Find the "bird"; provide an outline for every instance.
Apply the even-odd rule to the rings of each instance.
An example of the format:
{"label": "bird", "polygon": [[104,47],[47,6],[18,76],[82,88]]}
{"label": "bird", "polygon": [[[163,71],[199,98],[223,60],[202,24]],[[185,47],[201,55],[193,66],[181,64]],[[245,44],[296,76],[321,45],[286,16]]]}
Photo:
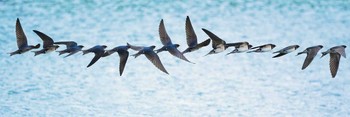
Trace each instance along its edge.
{"label": "bird", "polygon": [[195,51],[210,44],[210,38],[198,44],[197,39],[197,37],[192,26],[189,16],[187,16],[185,26],[186,33],[186,37],[188,48],[183,51],[182,53],[184,54],[186,53]]}
{"label": "bird", "polygon": [[105,45],[97,45],[89,49],[85,50],[83,50],[83,55],[93,52],[95,55],[94,57],[88,65],[87,67],[89,67],[95,63],[97,61],[104,55],[105,51],[104,49],[108,47]]}
{"label": "bird", "polygon": [[286,47],[278,51],[272,53],[280,53],[276,55],[271,58],[275,58],[280,57],[294,51],[299,48],[299,45],[293,45]]}
{"label": "bird", "polygon": [[36,54],[33,56],[36,56],[42,54],[48,53],[54,51],[58,48],[60,47],[58,45],[54,45],[54,42],[52,38],[45,34],[39,31],[35,30],[32,31],[34,32],[42,39],[43,43],[43,49],[42,49],[38,51],[32,51]]}
{"label": "bird", "polygon": [[228,47],[233,46],[235,45],[232,45],[228,43],[227,43],[223,40],[217,36],[213,33],[206,29],[202,28],[203,31],[209,36],[212,41],[212,47],[213,49],[207,54],[205,56],[212,54],[216,54],[222,52],[228,48]]}
{"label": "bird", "polygon": [[181,59],[191,63],[193,62],[189,61],[177,48],[181,45],[177,44],[173,44],[171,40],[166,31],[164,24],[163,19],[160,21],[159,28],[159,33],[160,39],[163,45],[164,46],[157,50],[156,49],[156,53],[158,53],[163,51],[167,51],[174,56]]}
{"label": "bird", "polygon": [[169,74],[165,68],[164,67],[158,55],[153,51],[156,46],[153,45],[148,47],[136,46],[132,45],[128,43],[126,44],[132,49],[136,51],[139,51],[135,54],[134,54],[130,56],[134,56],[136,59],[139,55],[144,54],[148,60],[152,62],[152,64],[158,68],[158,69],[167,74]]}
{"label": "bird", "polygon": [[345,50],[346,46],[344,45],[339,45],[341,46],[336,46],[331,48],[324,52],[322,52],[322,56],[320,57],[322,57],[328,54],[329,52],[330,56],[330,60],[329,63],[330,71],[333,79],[336,75],[338,70],[340,59],[342,55],[345,59],[346,57]]}
{"label": "bird", "polygon": [[40,44],[34,45],[36,46],[30,45],[28,45],[27,38],[22,28],[19,18],[17,18],[16,23],[16,32],[17,44],[18,50],[9,53],[11,57],[12,56],[18,54],[22,54],[33,49],[36,49],[40,47]]}
{"label": "bird", "polygon": [[257,47],[253,47],[250,49],[254,49],[256,50],[249,51],[246,53],[250,53],[254,52],[259,53],[266,52],[270,51],[276,47],[276,45],[272,44],[263,44],[265,45],[255,46]]}
{"label": "bird", "polygon": [[304,51],[298,53],[297,56],[301,54],[305,54],[306,53],[307,55],[305,59],[303,64],[302,69],[303,70],[312,62],[315,56],[316,56],[320,49],[324,48],[323,47],[322,45],[316,45],[318,46],[314,46],[306,48]]}
{"label": "bird", "polygon": [[118,53],[120,59],[119,66],[119,70],[120,76],[122,76],[126,63],[128,59],[129,54],[128,49],[131,47],[128,45],[124,46],[119,46],[114,48],[110,50],[106,50],[103,56],[104,57],[108,56],[116,52]]}
{"label": "bird", "polygon": [[66,49],[60,51],[56,51],[59,52],[59,55],[65,54],[66,53],[70,53],[63,58],[65,58],[74,54],[80,51],[81,51],[84,46],[82,45],[78,45],[76,42],[72,41],[61,41],[59,42],[54,42],[54,44],[61,44],[66,45]]}
{"label": "bird", "polygon": [[235,53],[240,53],[248,51],[250,48],[251,50],[252,45],[251,45],[247,42],[236,42],[238,43],[233,43],[230,45],[234,45],[235,49],[232,51],[226,54],[227,55]]}

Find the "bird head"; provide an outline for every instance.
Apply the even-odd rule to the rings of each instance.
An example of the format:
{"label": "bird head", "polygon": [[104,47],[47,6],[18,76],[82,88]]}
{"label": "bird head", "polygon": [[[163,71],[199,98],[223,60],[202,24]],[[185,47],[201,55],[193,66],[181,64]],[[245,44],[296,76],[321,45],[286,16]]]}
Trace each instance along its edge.
{"label": "bird head", "polygon": [[271,47],[272,49],[276,47],[276,45],[275,44],[271,44]]}

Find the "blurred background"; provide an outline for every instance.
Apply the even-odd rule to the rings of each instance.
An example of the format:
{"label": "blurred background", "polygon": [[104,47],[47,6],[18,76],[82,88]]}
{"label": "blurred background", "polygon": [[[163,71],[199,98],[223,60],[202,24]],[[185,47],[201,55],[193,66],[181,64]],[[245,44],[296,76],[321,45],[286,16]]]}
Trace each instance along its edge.
{"label": "blurred background", "polygon": [[[324,51],[334,46],[343,45],[350,46],[350,1],[314,0],[298,0],[294,1],[274,0],[249,1],[251,0],[211,1],[194,0],[190,1],[101,1],[82,0],[68,1],[42,1],[0,0],[0,7],[0,98],[0,115],[8,117],[13,116],[164,116],[349,116],[350,90],[350,60],[342,57],[336,78],[332,80],[329,69],[329,56],[320,58],[320,52],[308,68],[300,70],[306,55],[294,56],[308,47],[321,44],[325,47],[319,52]],[[38,30],[50,36],[56,41],[74,41],[85,46],[84,49],[104,44],[110,49],[127,43],[145,46],[155,45],[159,49],[162,45],[159,39],[158,28],[160,20],[164,19],[166,29],[173,42],[180,44],[179,51],[187,49],[185,31],[185,21],[186,16],[190,17],[200,43],[209,37],[200,28],[206,28],[228,42],[248,41],[254,46],[270,43],[277,44],[275,51],[294,44],[299,44],[300,48],[296,51],[280,58],[272,59],[272,52],[264,53],[243,53],[224,56],[234,48],[229,49],[222,53],[203,57],[213,48],[208,46],[200,50],[184,55],[195,64],[191,64],[174,57],[166,52],[160,53],[159,56],[170,75],[164,74],[155,67],[143,56],[137,58],[129,57],[123,76],[119,76],[119,58],[117,54],[101,59],[89,68],[85,68],[94,55],[88,54],[83,56],[79,53],[65,59],[56,52],[34,57],[34,53],[30,52],[10,57],[8,53],[17,50],[15,31],[16,18],[19,18],[28,39],[29,44],[34,45],[43,41],[31,30]],[[62,50],[66,46],[62,46],[57,50]],[[130,50],[130,55],[137,52]]]}

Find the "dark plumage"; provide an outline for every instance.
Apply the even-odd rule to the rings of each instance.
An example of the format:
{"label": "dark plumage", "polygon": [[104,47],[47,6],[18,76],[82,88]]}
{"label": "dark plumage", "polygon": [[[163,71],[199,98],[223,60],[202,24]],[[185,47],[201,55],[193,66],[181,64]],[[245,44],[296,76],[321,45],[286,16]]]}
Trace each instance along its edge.
{"label": "dark plumage", "polygon": [[16,24],[16,32],[17,44],[18,50],[17,50],[8,54],[10,54],[10,56],[17,54],[21,54],[24,53],[33,49],[36,49],[40,47],[40,44],[34,45],[36,46],[30,45],[28,45],[27,40],[27,38],[23,30],[19,19],[17,17]]}
{"label": "dark plumage", "polygon": [[292,52],[299,48],[299,45],[293,45],[286,47],[278,51],[274,52],[275,53],[280,53],[272,57],[273,58],[281,57],[282,56]]}
{"label": "dark plumage", "polygon": [[174,56],[181,59],[191,63],[177,48],[180,46],[177,44],[173,44],[171,40],[166,31],[164,24],[163,19],[162,19],[159,26],[159,33],[160,39],[163,45],[163,47],[155,51],[158,53],[163,51],[167,51]]}
{"label": "dark plumage", "polygon": [[338,70],[341,56],[344,56],[342,57],[346,58],[345,50],[346,46],[344,45],[339,45],[341,46],[336,46],[331,48],[328,50],[324,52],[322,52],[322,56],[320,57],[322,57],[328,54],[329,52],[330,56],[330,60],[329,63],[330,71],[333,79],[336,75]]}
{"label": "dark plumage", "polygon": [[85,54],[93,52],[95,55],[94,57],[88,65],[87,67],[89,67],[95,63],[97,61],[104,55],[105,51],[104,49],[108,47],[104,45],[98,45],[96,46],[95,46],[89,49],[85,50],[83,50],[83,55],[85,55]]}
{"label": "dark plumage", "polygon": [[202,28],[203,31],[209,36],[212,41],[212,47],[213,49],[207,54],[206,55],[212,54],[216,54],[222,52],[228,48],[228,47],[233,46],[235,45],[228,44],[223,40],[217,36],[213,33],[206,29]]}
{"label": "dark plumage", "polygon": [[186,33],[186,37],[188,48],[186,49],[182,52],[183,54],[186,53],[195,51],[210,44],[210,39],[208,39],[198,44],[197,39],[197,37],[192,26],[189,16],[187,16],[186,21],[185,27]]}
{"label": "dark plumage", "polygon": [[59,51],[59,55],[66,54],[64,53],[69,53],[69,54],[65,56],[65,58],[74,54],[80,51],[81,51],[84,46],[82,45],[78,45],[76,42],[72,41],[62,41],[60,42],[56,42],[53,44],[61,44],[66,45],[66,49],[65,50],[57,51],[58,53]]}
{"label": "dark plumage", "polygon": [[41,32],[36,30],[33,30],[33,32],[34,32],[42,39],[43,43],[43,49],[42,49],[38,51],[32,51],[36,54],[34,56],[51,52],[55,50],[59,47],[58,45],[54,45],[54,42],[52,38]]}
{"label": "dark plumage", "polygon": [[108,56],[116,52],[118,53],[120,59],[119,66],[119,70],[120,76],[122,76],[126,63],[128,59],[129,54],[128,49],[131,47],[127,45],[125,46],[119,46],[114,48],[110,50],[106,50],[103,56],[104,57]]}
{"label": "dark plumage", "polygon": [[303,70],[312,62],[314,58],[317,54],[319,50],[323,48],[323,46],[321,45],[316,45],[318,46],[314,46],[306,48],[304,51],[298,53],[297,55],[303,54],[306,53],[307,55],[305,59],[303,64],[302,69]]}
{"label": "dark plumage", "polygon": [[148,60],[152,62],[152,64],[158,68],[160,70],[167,74],[169,74],[165,68],[164,67],[161,61],[160,60],[158,55],[153,51],[155,47],[156,46],[143,47],[139,46],[135,46],[128,44],[128,46],[132,49],[136,51],[137,51],[139,52],[133,55],[131,55],[135,57],[135,58],[142,54],[144,54]]}

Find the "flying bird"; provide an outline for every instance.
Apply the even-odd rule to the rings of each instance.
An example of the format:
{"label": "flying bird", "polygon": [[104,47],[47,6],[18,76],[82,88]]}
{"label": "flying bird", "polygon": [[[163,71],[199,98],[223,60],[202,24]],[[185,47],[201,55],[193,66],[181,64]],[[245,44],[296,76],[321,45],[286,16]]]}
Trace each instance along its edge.
{"label": "flying bird", "polygon": [[250,48],[252,49],[256,49],[248,52],[247,53],[255,52],[258,53],[266,52],[270,51],[276,47],[276,45],[272,44],[266,44],[258,46]]}
{"label": "flying bird", "polygon": [[128,43],[127,45],[132,49],[136,51],[137,51],[139,52],[133,55],[131,55],[135,57],[135,58],[142,54],[144,54],[148,60],[152,62],[152,64],[158,68],[160,70],[167,74],[169,74],[165,68],[164,67],[161,61],[160,60],[158,55],[153,51],[156,46],[143,47],[139,46],[135,46],[131,45]]}
{"label": "flying bird", "polygon": [[346,57],[345,50],[346,46],[344,45],[339,45],[341,46],[336,46],[331,48],[328,50],[324,52],[322,52],[322,56],[320,57],[322,57],[328,54],[329,52],[330,56],[330,60],[329,63],[330,71],[333,79],[336,75],[338,70],[340,59],[342,55],[345,59]]}
{"label": "flying bird", "polygon": [[104,45],[97,45],[89,49],[85,50],[83,50],[83,55],[85,55],[85,54],[93,52],[95,55],[94,57],[88,65],[87,67],[89,67],[95,63],[97,61],[104,55],[105,51],[104,49],[108,47]]}
{"label": "flying bird", "polygon": [[36,46],[30,45],[28,45],[27,40],[27,38],[22,28],[19,18],[17,18],[16,23],[16,32],[17,44],[18,50],[9,53],[10,55],[10,56],[18,54],[20,54],[24,53],[33,49],[36,49],[40,47],[40,44],[34,45]]}
{"label": "flying bird", "polygon": [[206,55],[212,54],[216,54],[222,52],[228,48],[228,47],[233,46],[235,45],[228,44],[223,40],[217,36],[213,33],[209,31],[206,29],[202,28],[203,31],[209,36],[212,41],[212,47],[213,49],[207,54]]}
{"label": "flying bird", "polygon": [[235,53],[240,53],[248,51],[250,48],[251,50],[252,45],[251,45],[247,42],[238,42],[237,43],[233,43],[229,44],[232,45],[236,48],[235,49],[227,54],[226,55],[232,54]]}
{"label": "flying bird", "polygon": [[171,40],[166,31],[164,24],[163,19],[162,19],[159,26],[159,33],[160,39],[163,45],[164,46],[159,49],[155,51],[158,53],[163,51],[167,51],[174,56],[181,59],[191,63],[183,54],[184,53],[182,53],[177,49],[179,46],[179,44],[173,44]]}
{"label": "flying bird", "polygon": [[65,58],[74,54],[80,51],[81,51],[84,46],[82,45],[78,45],[76,42],[72,41],[63,41],[59,42],[54,42],[54,44],[61,44],[66,45],[66,49],[60,51],[56,51],[59,52],[59,55],[66,54],[64,53],[69,53],[69,54],[65,56]]}
{"label": "flying bird", "polygon": [[120,59],[119,66],[119,72],[121,77],[124,70],[129,54],[128,49],[131,47],[128,45],[125,46],[119,46],[114,48],[110,50],[106,50],[103,56],[104,57],[108,56],[116,52],[118,53]]}
{"label": "flying bird", "polygon": [[43,43],[43,49],[42,49],[38,51],[32,51],[36,54],[33,56],[41,55],[39,54],[44,54],[54,51],[59,47],[58,45],[54,45],[54,42],[52,38],[45,34],[39,31],[35,30],[32,31],[34,32],[42,39]]}
{"label": "flying bird", "polygon": [[278,51],[272,53],[280,53],[272,57],[273,58],[281,57],[282,56],[292,52],[299,48],[299,45],[293,45],[286,47]]}
{"label": "flying bird", "polygon": [[186,21],[185,27],[186,33],[186,37],[188,48],[183,51],[182,53],[184,54],[186,53],[195,51],[210,44],[210,39],[208,39],[198,44],[197,39],[197,37],[192,26],[189,16],[187,16]]}
{"label": "flying bird", "polygon": [[307,55],[305,59],[303,64],[302,69],[303,70],[312,62],[315,56],[316,56],[320,49],[324,48],[323,47],[322,45],[316,45],[318,46],[314,46],[306,48],[304,51],[298,53],[297,56],[301,54],[305,54],[306,53]]}

